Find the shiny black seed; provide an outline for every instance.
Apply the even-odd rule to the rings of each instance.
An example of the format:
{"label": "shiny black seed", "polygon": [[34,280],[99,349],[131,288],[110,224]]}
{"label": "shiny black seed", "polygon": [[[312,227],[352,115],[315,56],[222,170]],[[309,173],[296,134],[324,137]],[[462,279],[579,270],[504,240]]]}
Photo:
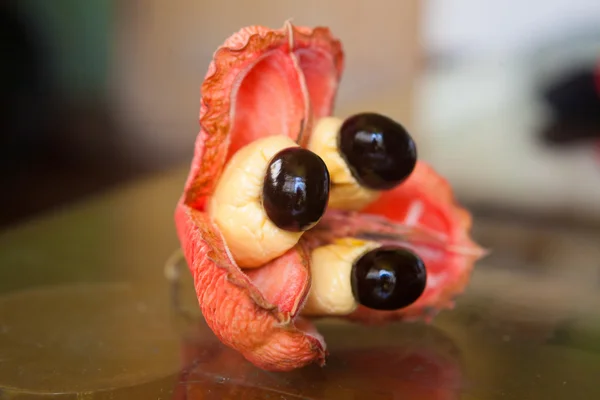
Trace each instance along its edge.
{"label": "shiny black seed", "polygon": [[400,184],[411,174],[415,167],[417,159],[416,146],[412,138],[402,125],[387,117],[376,113],[361,113],[347,118],[342,124],[338,138],[338,149],[345,160],[353,176],[361,185],[374,190],[388,190]]}
{"label": "shiny black seed", "polygon": [[359,303],[369,308],[379,310],[397,310],[408,306],[415,302],[425,290],[427,276],[425,265],[421,259],[411,251],[400,247],[392,246],[382,246],[366,253],[357,259],[353,264],[351,278],[351,285],[354,297]]}
{"label": "shiny black seed", "polygon": [[310,229],[318,222],[325,212],[329,200],[330,176],[325,163],[318,155],[311,151],[298,147],[291,147],[283,150],[276,154],[268,164],[263,186],[263,194],[262,199],[264,209],[269,219],[279,228],[288,231],[298,232]]}

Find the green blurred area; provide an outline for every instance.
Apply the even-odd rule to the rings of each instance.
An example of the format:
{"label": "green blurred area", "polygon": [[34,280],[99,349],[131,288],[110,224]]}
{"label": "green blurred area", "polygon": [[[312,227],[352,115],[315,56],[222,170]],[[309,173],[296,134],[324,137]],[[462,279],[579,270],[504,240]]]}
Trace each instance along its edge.
{"label": "green blurred area", "polygon": [[104,95],[106,89],[111,49],[113,20],[113,1],[107,0],[56,0],[50,1],[28,0],[19,0],[18,5],[27,17],[32,18],[37,24],[38,34],[50,57],[50,63],[48,69],[63,94],[77,97],[81,95],[96,97]]}

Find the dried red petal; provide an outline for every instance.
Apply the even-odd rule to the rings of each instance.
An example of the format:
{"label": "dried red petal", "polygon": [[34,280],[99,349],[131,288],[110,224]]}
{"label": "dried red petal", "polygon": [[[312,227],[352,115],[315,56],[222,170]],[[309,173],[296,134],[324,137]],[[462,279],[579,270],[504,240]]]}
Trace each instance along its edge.
{"label": "dried red petal", "polygon": [[[250,361],[264,369],[271,370],[290,370],[314,362],[324,364],[325,350],[321,338],[296,327],[293,321],[299,307],[298,301],[305,297],[308,290],[308,255],[302,246],[297,246],[272,263],[265,271],[286,274],[288,280],[253,280],[233,264],[218,229],[211,223],[206,213],[184,207],[178,207],[176,214],[177,227],[186,259],[191,267],[196,292],[203,315],[208,325],[222,342],[240,352]],[[286,296],[289,281],[303,287],[295,290],[296,296]],[[293,299],[292,304],[284,299]]]}
{"label": "dried red petal", "polygon": [[343,54],[340,42],[332,37],[329,29],[320,27],[313,29],[293,26],[288,23],[282,29],[274,30],[259,26],[244,28],[232,36],[216,51],[201,88],[202,95],[199,120],[201,129],[196,141],[194,156],[185,189],[185,204],[196,209],[203,209],[206,198],[212,193],[226,161],[241,147],[259,137],[281,134],[287,135],[295,139],[303,132],[302,143],[308,139],[313,118],[331,114],[343,66]]}
{"label": "dried red petal", "polygon": [[308,139],[313,118],[330,114],[343,66],[343,53],[340,44],[326,28],[299,28],[287,23],[282,29],[274,30],[259,26],[244,28],[232,36],[216,51],[203,84],[199,121],[201,128],[197,138],[193,160],[182,198],[178,204],[175,215],[178,236],[193,277],[200,306],[208,325],[222,342],[236,350],[255,365],[268,370],[290,370],[313,362],[324,364],[325,351],[322,339],[309,322],[295,317],[310,288],[308,257],[302,242],[282,256],[265,266],[246,274],[240,270],[232,259],[220,233],[204,211],[207,200],[213,192],[226,161],[241,147],[257,138],[273,135],[288,135],[302,144]]}
{"label": "dried red petal", "polygon": [[470,214],[456,202],[450,184],[430,166],[423,162],[418,162],[413,174],[401,185],[393,190],[383,193],[379,199],[360,212],[381,215],[407,228],[414,227],[416,231],[423,232],[436,240],[432,242],[424,241],[417,237],[408,237],[409,246],[420,255],[426,264],[428,279],[425,291],[418,301],[406,308],[396,311],[377,311],[361,307],[349,318],[366,322],[381,322],[398,319],[430,318],[444,308],[452,308],[454,300],[466,287],[475,262],[486,252],[472,241],[469,235],[472,220]]}

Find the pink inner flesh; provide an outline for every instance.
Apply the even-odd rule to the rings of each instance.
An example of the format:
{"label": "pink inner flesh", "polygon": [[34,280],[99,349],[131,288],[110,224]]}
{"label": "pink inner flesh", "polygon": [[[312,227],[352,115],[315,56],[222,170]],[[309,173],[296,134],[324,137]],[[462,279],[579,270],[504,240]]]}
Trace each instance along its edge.
{"label": "pink inner flesh", "polygon": [[232,107],[234,111],[231,134],[232,141],[229,148],[229,157],[245,145],[259,138],[274,135],[286,135],[294,138],[299,134],[304,114],[304,99],[298,76],[298,72],[289,55],[281,50],[273,50],[265,57],[256,63],[243,79],[237,92],[233,91]]}
{"label": "pink inner flesh", "polygon": [[313,116],[317,119],[329,115],[332,109],[335,92],[338,83],[334,74],[324,74],[323,71],[331,70],[333,62],[330,55],[323,52],[312,51],[307,49],[300,49],[295,52],[299,65],[302,70],[308,90],[310,99]]}
{"label": "pink inner flesh", "polygon": [[300,294],[304,289],[304,285],[309,278],[309,272],[307,267],[302,265],[306,263],[296,249],[292,249],[280,257],[259,268],[245,271],[246,274],[270,303],[278,305],[280,311],[284,312],[291,313],[297,309],[298,302],[302,301]]}

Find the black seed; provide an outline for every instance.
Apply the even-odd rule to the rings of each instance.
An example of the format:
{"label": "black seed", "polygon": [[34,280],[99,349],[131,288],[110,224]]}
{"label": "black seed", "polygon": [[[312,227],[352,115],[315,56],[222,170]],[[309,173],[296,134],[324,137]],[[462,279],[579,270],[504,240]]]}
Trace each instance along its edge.
{"label": "black seed", "polygon": [[366,253],[355,261],[352,268],[351,283],[353,294],[357,302],[369,308],[379,310],[397,310],[408,306],[415,302],[423,293],[426,285],[427,275],[424,263],[416,254],[406,249],[394,246],[382,246]]}
{"label": "black seed", "polygon": [[299,147],[291,147],[283,150],[276,154],[268,165],[263,186],[263,207],[269,219],[279,228],[288,231],[300,232],[311,228],[318,222],[325,212],[329,199],[330,177],[327,167],[323,160],[313,152]]}
{"label": "black seed", "polygon": [[415,167],[417,159],[416,145],[404,127],[388,117],[374,113],[362,113],[347,118],[342,125],[338,137],[338,147],[350,170],[355,179],[363,186],[376,190],[388,190],[400,184],[411,174]]}

